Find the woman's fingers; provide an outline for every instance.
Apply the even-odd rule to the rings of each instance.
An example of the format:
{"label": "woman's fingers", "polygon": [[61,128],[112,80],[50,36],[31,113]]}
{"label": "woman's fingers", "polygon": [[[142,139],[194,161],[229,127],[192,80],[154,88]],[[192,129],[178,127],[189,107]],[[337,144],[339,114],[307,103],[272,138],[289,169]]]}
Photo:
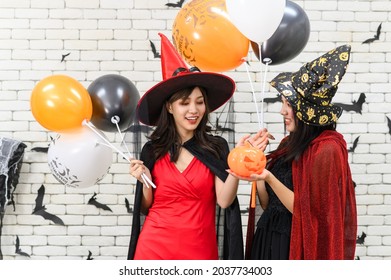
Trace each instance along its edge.
{"label": "woman's fingers", "polygon": [[130,159],[130,163],[131,165],[134,164],[143,164],[143,161],[136,159]]}
{"label": "woman's fingers", "polygon": [[238,147],[239,146],[243,146],[246,141],[248,141],[248,139],[249,139],[251,135],[247,134],[249,135],[245,135],[241,138],[236,146]]}
{"label": "woman's fingers", "polygon": [[145,166],[144,166],[142,161],[133,159],[133,160],[130,161],[130,174],[136,179],[141,181],[141,176],[144,172],[145,170]]}
{"label": "woman's fingers", "polygon": [[269,138],[268,140],[267,134],[265,134],[261,136],[252,140],[252,144],[253,146],[259,148],[257,149],[262,149],[264,150],[269,143]]}
{"label": "woman's fingers", "polygon": [[229,169],[226,170],[226,171],[233,176],[240,180],[248,181],[252,182],[250,181],[256,181],[252,178],[248,177],[244,177],[239,175],[235,173]]}
{"label": "woman's fingers", "polygon": [[275,140],[274,136],[269,133],[266,128],[263,128],[255,134],[253,135],[246,135],[241,138],[237,144],[236,147],[243,146],[245,142],[249,142],[252,146],[262,150],[265,150],[267,145],[269,144],[269,139]]}

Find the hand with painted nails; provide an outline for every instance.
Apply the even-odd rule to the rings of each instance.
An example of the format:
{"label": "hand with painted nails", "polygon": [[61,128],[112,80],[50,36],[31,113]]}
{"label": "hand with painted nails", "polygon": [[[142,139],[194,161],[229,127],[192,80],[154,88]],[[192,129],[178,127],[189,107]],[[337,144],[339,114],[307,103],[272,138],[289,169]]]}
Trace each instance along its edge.
{"label": "hand with painted nails", "polygon": [[263,151],[265,151],[266,148],[269,143],[269,139],[272,140],[276,139],[270,134],[266,128],[263,128],[255,134],[250,137],[249,137],[245,140],[248,141],[252,146],[257,148]]}

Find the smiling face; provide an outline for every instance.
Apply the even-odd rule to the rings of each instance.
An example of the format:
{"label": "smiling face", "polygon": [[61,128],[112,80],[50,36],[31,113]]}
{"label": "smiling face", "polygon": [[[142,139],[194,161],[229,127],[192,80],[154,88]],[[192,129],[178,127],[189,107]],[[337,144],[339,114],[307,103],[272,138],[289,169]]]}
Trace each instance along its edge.
{"label": "smiling face", "polygon": [[206,112],[206,106],[203,94],[199,88],[195,87],[189,96],[175,101],[167,104],[167,109],[169,113],[173,116],[177,130],[182,139],[182,143],[188,140],[194,135],[195,130],[198,126]]}
{"label": "smiling face", "polygon": [[284,118],[284,123],[288,132],[294,132],[296,128],[296,119],[294,113],[294,111],[291,105],[286,99],[284,96],[281,96],[282,102],[282,106],[280,112],[280,113]]}

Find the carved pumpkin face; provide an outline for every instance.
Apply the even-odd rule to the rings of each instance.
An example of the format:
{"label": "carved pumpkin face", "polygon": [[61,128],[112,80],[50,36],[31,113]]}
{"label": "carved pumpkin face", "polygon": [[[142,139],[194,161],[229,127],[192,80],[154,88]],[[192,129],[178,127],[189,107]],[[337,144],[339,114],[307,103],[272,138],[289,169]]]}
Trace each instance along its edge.
{"label": "carved pumpkin face", "polygon": [[228,156],[228,164],[231,170],[236,174],[243,177],[248,177],[252,174],[260,174],[264,169],[266,165],[266,158],[263,152],[259,149],[255,147],[252,147],[250,143],[246,142],[245,141],[245,145],[232,149]]}

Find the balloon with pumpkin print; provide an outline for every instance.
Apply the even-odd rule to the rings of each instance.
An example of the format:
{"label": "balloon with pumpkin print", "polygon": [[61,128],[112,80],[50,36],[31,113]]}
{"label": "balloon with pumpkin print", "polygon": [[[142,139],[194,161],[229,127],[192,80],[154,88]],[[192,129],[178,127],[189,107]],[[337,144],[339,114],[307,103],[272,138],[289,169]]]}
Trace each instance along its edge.
{"label": "balloon with pumpkin print", "polygon": [[89,187],[95,185],[103,179],[108,173],[112,163],[112,148],[105,144],[102,140],[107,138],[103,132],[97,129],[91,130],[89,127],[83,126],[82,127],[59,134],[53,138],[49,146],[48,153],[48,164],[53,176],[59,182],[68,187],[80,188]]}
{"label": "balloon with pumpkin print", "polygon": [[236,68],[242,64],[247,56],[250,44],[249,39],[245,37],[230,20],[226,10],[225,0],[192,0],[182,7],[175,18],[172,29],[172,37],[175,47],[188,64],[197,67],[203,71],[220,72],[231,70]]}
{"label": "balloon with pumpkin print", "polygon": [[266,158],[262,150],[252,146],[250,143],[246,141],[244,146],[240,146],[232,149],[228,156],[228,164],[231,170],[236,174],[243,177],[248,177],[252,174],[261,174],[264,169],[266,165]]}

